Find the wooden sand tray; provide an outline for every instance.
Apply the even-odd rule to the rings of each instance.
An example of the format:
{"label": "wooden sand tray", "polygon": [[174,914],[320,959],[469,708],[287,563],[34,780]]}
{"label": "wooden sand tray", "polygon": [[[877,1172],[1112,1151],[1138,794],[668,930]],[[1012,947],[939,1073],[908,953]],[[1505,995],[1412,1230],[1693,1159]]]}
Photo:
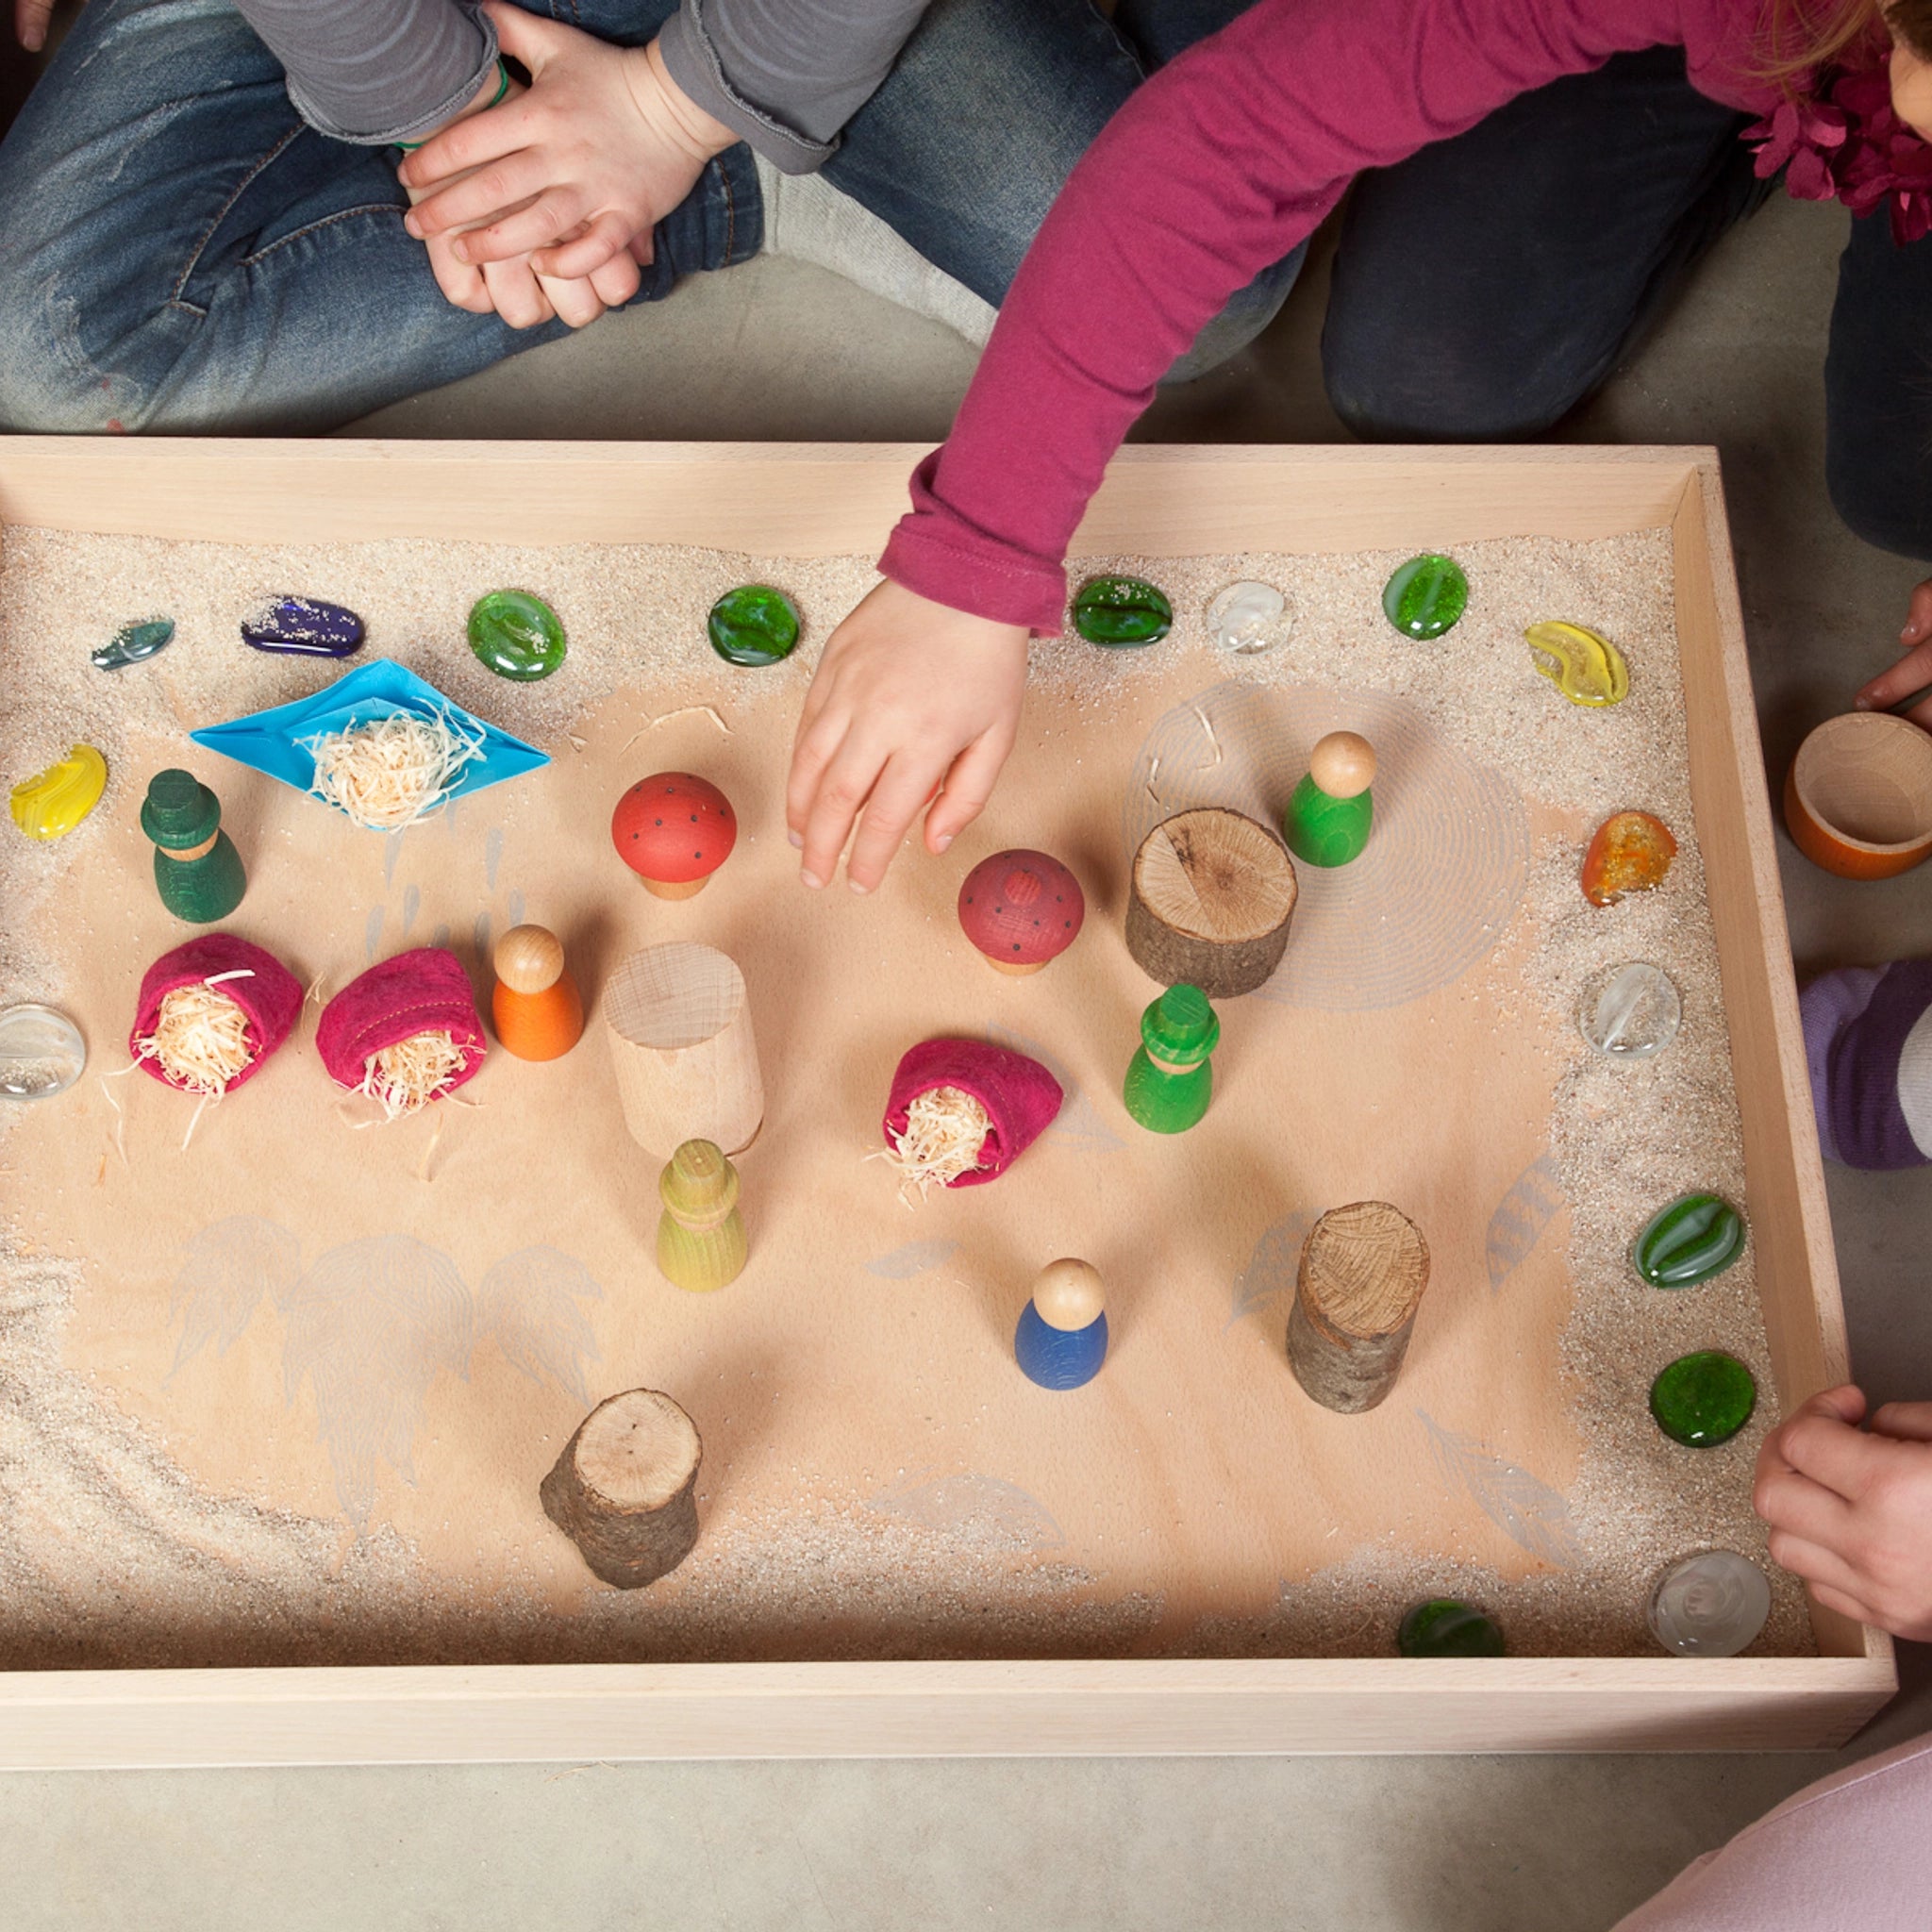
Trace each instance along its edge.
{"label": "wooden sand tray", "polygon": [[[800,593],[813,647],[858,591],[916,452],[13,441],[0,447],[4,525],[286,544],[384,536],[728,546],[746,555],[673,558],[662,584],[451,549],[383,642],[462,703],[552,751],[556,763],[384,839],[257,774],[203,758],[250,876],[234,925],[326,994],[387,954],[447,935],[486,997],[491,940],[530,921],[559,935],[590,1019],[583,1041],[548,1063],[502,1054],[436,1115],[358,1130],[313,1058],[313,1012],[256,1082],[206,1112],[185,1152],[183,1096],[111,1073],[142,967],[182,933],[154,896],[135,777],[180,761],[194,690],[117,724],[118,686],[85,686],[117,783],[30,902],[31,930],[93,1053],[87,1078],[7,1139],[11,1253],[72,1288],[48,1333],[75,1392],[39,1412],[102,1417],[74,1504],[104,1547],[0,1607],[0,1758],[15,1763],[956,1751],[1761,1747],[1840,1740],[1890,1691],[1890,1646],[1784,1592],[1768,1653],[1695,1666],[1641,1649],[1641,1591],[1591,1554],[1607,1490],[1627,1491],[1686,1545],[1710,1495],[1734,1495],[1758,1432],[1704,1458],[1648,1439],[1607,1479],[1581,1362],[1642,1392],[1648,1371],[1579,1319],[1572,1239],[1594,1210],[1559,1181],[1581,1052],[1545,989],[1588,814],[1508,789],[1445,731],[1413,658],[1382,688],[1234,675],[1191,630],[1131,661],[1037,676],[1019,748],[989,815],[943,863],[908,852],[880,894],[801,891],[782,822],[782,774],[809,653],[770,672],[724,666],[702,641],[708,600],[758,568]],[[1843,1374],[1841,1322],[1714,470],[1695,452],[1151,452],[1122,459],[1081,543],[1193,589],[1187,557],[1317,553],[1667,530],[1653,546],[1674,591],[1644,649],[1681,652],[1689,776],[1673,779],[1684,878],[1707,884],[1724,989],[1687,1009],[1685,1044],[1721,1074],[1728,1028],[1756,1265],[1657,1319],[1720,1322],[1760,1364],[1766,1416]],[[1423,894],[1416,929],[1351,958],[1348,886],[1303,879],[1281,972],[1223,1005],[1208,1119],[1172,1140],[1130,1122],[1119,1088],[1153,986],[1124,943],[1132,856],[1158,823],[1198,807],[1277,813],[1318,736],[1360,727],[1380,758],[1371,863],[1447,874],[1466,905]],[[673,941],[713,947],[741,971],[758,1120],[737,1164],[751,1260],[716,1294],[683,1294],[652,1268],[658,1168],[624,1054],[638,1019],[608,1003],[624,960]],[[537,1497],[595,1402],[637,1388],[666,1391],[702,1437],[697,1543],[670,1575],[629,1594],[599,1587]],[[907,1046],[968,1032],[1045,1059],[1069,1094],[1055,1127],[996,1183],[903,1207],[877,1150],[879,1106]],[[1324,1209],[1392,1202],[1426,1239],[1428,1278],[1394,1392],[1361,1415],[1311,1403],[1286,1355],[1302,1238]],[[1082,882],[1087,929],[1045,974],[997,975],[958,930],[954,903],[966,870],[1004,845],[1051,852]],[[640,891],[609,847],[611,804],[658,770],[701,772],[737,809],[738,847],[699,896],[670,904]],[[1035,1274],[1061,1254],[1091,1260],[1107,1282],[1108,1358],[1085,1390],[1043,1391],[1017,1373],[1010,1337]],[[466,658],[461,607],[501,579],[553,596],[575,654],[550,686],[508,687]],[[1505,1592],[1515,1656],[1457,1666],[1392,1658],[1385,1613],[1430,1582]],[[120,1583],[130,1498],[201,1495],[195,1573],[158,1560],[154,1616]],[[304,586],[382,616],[396,569],[343,549],[308,562]],[[8,608],[0,649],[22,652],[25,624],[100,627],[72,591]],[[323,681],[243,658],[220,717]],[[1470,648],[1507,662],[1522,624],[1471,610]],[[1582,551],[1552,581],[1614,609],[1617,591]],[[110,1598],[90,1639],[35,1604]],[[641,610],[673,643],[621,672]],[[150,552],[156,587],[209,565]],[[236,652],[212,620],[171,648]],[[1302,592],[1310,662],[1331,646]],[[1536,730],[1572,726],[1553,693]]]}

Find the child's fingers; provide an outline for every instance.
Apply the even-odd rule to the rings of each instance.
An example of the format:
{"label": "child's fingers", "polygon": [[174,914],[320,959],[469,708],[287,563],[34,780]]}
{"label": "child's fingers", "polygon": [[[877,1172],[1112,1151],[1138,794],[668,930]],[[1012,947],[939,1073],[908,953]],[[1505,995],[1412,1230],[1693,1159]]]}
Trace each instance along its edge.
{"label": "child's fingers", "polygon": [[480,270],[455,260],[442,244],[431,244],[425,251],[440,291],[451,304],[468,312],[482,314],[492,312],[493,306]]}
{"label": "child's fingers", "polygon": [[1760,1477],[1754,1485],[1752,1499],[1754,1509],[1774,1531],[1833,1547],[1841,1547],[1850,1533],[1852,1509],[1844,1498],[1804,1474],[1791,1470]]}
{"label": "child's fingers", "polygon": [[539,248],[533,255],[533,265],[541,275],[567,277],[590,277],[614,258],[622,256],[632,232],[629,221],[616,210],[607,209],[580,226],[575,234],[562,237],[553,246]]}
{"label": "child's fingers", "polygon": [[559,278],[538,275],[538,283],[558,318],[574,328],[585,327],[601,317],[605,306],[589,280]]}
{"label": "child's fingers", "polygon": [[788,829],[794,846],[802,845],[823,774],[844,736],[848,718],[842,708],[835,715],[827,711],[827,693],[830,683],[822,667],[807,694],[788,774],[785,808]]}
{"label": "child's fingers", "polygon": [[1889,668],[1864,685],[1855,696],[1855,708],[1861,709],[1883,709],[1928,684],[1932,684],[1932,639],[1916,645]]}
{"label": "child's fingers", "polygon": [[14,14],[15,31],[20,43],[27,52],[38,52],[44,46],[47,26],[52,11],[52,0],[16,0]]}
{"label": "child's fingers", "polygon": [[1897,1441],[1932,1442],[1932,1402],[1894,1402],[1882,1405],[1873,1415],[1870,1425],[1874,1432]]}
{"label": "child's fingers", "polygon": [[524,151],[532,144],[532,123],[536,113],[526,90],[494,107],[452,122],[406,157],[398,168],[398,176],[408,188],[420,193],[450,176],[462,175]]}
{"label": "child's fingers", "polygon": [[504,4],[504,0],[485,0],[482,9],[496,25],[500,50],[521,63],[535,75],[541,75],[543,67],[569,44],[569,38],[557,25],[518,6]]}
{"label": "child's fingers", "polygon": [[1816,1601],[1824,1607],[1847,1616],[1859,1624],[1879,1625],[1880,1620],[1854,1592],[1838,1589],[1828,1585],[1812,1584],[1811,1592]]}
{"label": "child's fingers", "polygon": [[608,308],[622,308],[637,293],[641,279],[639,266],[628,250],[620,249],[608,262],[591,274],[589,280]]}
{"label": "child's fingers", "polygon": [[940,783],[944,768],[943,758],[901,754],[887,764],[858,816],[858,830],[847,862],[847,880],[854,891],[868,892],[879,884],[903,843],[910,826]]}
{"label": "child's fingers", "polygon": [[1009,730],[991,730],[962,751],[944,778],[944,788],[926,817],[925,842],[933,854],[942,854],[963,829],[975,820],[990,800],[1001,769],[1011,751],[1014,734]]}
{"label": "child's fingers", "polygon": [[805,824],[800,876],[808,886],[831,881],[858,814],[888,761],[886,749],[868,741],[856,728],[847,730],[820,777]]}
{"label": "child's fingers", "polygon": [[1876,1443],[1857,1428],[1831,1414],[1814,1413],[1810,1404],[1779,1429],[1780,1452],[1791,1469],[1842,1498],[1855,1501],[1870,1486],[1878,1457]]}
{"label": "child's fingers", "polygon": [[579,192],[573,187],[554,185],[519,208],[499,204],[498,218],[457,236],[452,246],[459,258],[482,261],[509,259],[550,247],[580,226],[583,217]]}
{"label": "child's fingers", "polygon": [[1774,1562],[1809,1583],[1856,1593],[1865,1586],[1854,1569],[1837,1548],[1788,1529],[1774,1529],[1767,1542]]}
{"label": "child's fingers", "polygon": [[404,223],[410,232],[424,239],[481,225],[528,204],[549,186],[547,174],[532,152],[524,151],[499,163],[463,176],[427,194],[411,208]]}
{"label": "child's fingers", "polygon": [[1926,579],[1916,586],[1910,596],[1907,620],[1901,633],[1901,643],[1909,647],[1932,639],[1932,579]]}
{"label": "child's fingers", "polygon": [[535,327],[554,318],[554,309],[525,260],[491,264],[484,271],[484,278],[494,308],[508,325],[518,329]]}

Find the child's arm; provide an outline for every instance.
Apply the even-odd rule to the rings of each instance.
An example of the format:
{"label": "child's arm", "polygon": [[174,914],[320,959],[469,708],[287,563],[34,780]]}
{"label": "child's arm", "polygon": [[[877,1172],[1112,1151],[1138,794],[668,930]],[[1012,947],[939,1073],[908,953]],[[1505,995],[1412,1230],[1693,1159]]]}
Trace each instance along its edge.
{"label": "child's arm", "polygon": [[[912,512],[894,530],[880,568],[924,600],[983,618],[982,639],[1017,625],[1048,634],[1061,626],[1066,546],[1113,453],[1170,367],[1235,292],[1308,237],[1360,170],[1388,164],[1467,128],[1514,95],[1628,49],[1679,38],[1678,0],[1260,0],[1228,26],[1159,70],[1122,108],[1072,174],[1021,268],[946,444],[914,475]],[[899,745],[888,757],[928,769],[957,732],[938,731],[928,742]],[[792,831],[820,817],[817,799],[793,804]],[[850,703],[862,713],[872,698],[855,663]],[[883,674],[890,643],[874,641],[864,660]],[[1417,262],[1417,300],[1426,300],[1428,264]]]}
{"label": "child's arm", "polygon": [[[1893,665],[1862,687],[1854,701],[1858,709],[1885,709],[1932,684],[1932,578],[1916,586],[1910,600],[1907,618],[1899,638],[1907,652]],[[1904,714],[1928,729],[1932,729],[1932,698]]]}
{"label": "child's arm", "polygon": [[1857,1388],[1845,1385],[1814,1397],[1767,1437],[1759,1452],[1753,1505],[1771,1528],[1770,1552],[1774,1560],[1810,1583],[1820,1603],[1913,1641],[1932,1641],[1932,1403],[1888,1403],[1872,1415],[1869,1434],[1857,1426],[1865,1414],[1865,1398]]}

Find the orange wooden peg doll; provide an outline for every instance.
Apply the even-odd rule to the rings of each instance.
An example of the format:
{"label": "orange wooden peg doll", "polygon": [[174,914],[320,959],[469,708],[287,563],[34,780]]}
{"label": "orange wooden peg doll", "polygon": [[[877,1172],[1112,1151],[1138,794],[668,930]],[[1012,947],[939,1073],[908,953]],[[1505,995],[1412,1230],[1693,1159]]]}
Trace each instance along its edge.
{"label": "orange wooden peg doll", "polygon": [[584,1029],[584,1012],[579,991],[567,967],[562,945],[555,935],[540,925],[523,924],[507,931],[495,945],[492,959],[496,979],[491,1004],[493,1025],[503,1046],[515,1057],[535,1062],[560,1058],[574,1046]]}

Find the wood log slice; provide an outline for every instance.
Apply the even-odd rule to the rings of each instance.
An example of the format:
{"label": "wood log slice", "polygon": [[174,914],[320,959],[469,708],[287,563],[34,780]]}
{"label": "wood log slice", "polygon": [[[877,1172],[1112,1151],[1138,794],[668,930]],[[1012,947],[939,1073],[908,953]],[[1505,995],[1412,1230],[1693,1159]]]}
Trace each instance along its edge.
{"label": "wood log slice", "polygon": [[1324,1213],[1304,1241],[1287,1339],[1288,1358],[1302,1387],[1317,1403],[1341,1413],[1360,1413],[1380,1404],[1393,1387],[1405,1357],[1417,1309],[1429,1277],[1429,1254],[1422,1233],[1391,1205],[1373,1201],[1351,1204]]}
{"label": "wood log slice", "polygon": [[602,1402],[579,1426],[539,1489],[545,1514],[575,1542],[588,1566],[601,1580],[625,1590],[647,1585],[674,1570],[694,1545],[699,1532],[693,1488],[703,1454],[699,1436],[688,1414],[669,1395],[639,1388]]}
{"label": "wood log slice", "polygon": [[1192,984],[1213,1000],[1249,992],[1270,978],[1285,952],[1298,890],[1294,868],[1284,846],[1259,823],[1225,808],[1202,808],[1171,817],[1147,835],[1134,861],[1125,928],[1127,948],[1141,969],[1162,985]]}

